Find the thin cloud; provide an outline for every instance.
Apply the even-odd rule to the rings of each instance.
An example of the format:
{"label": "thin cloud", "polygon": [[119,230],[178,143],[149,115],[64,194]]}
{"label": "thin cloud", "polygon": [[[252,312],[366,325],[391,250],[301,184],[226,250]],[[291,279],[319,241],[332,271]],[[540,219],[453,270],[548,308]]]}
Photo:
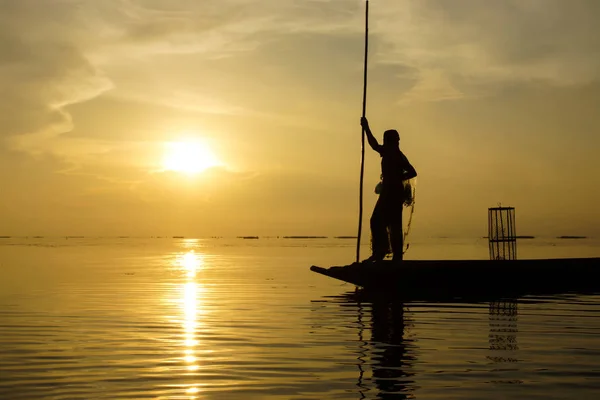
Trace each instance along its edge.
{"label": "thin cloud", "polygon": [[[508,83],[526,83],[534,81],[555,85],[577,85],[597,81],[600,77],[600,33],[595,20],[600,11],[600,4],[592,0],[579,0],[568,2],[557,0],[535,0],[523,1],[511,0],[488,2],[469,0],[448,2],[443,0],[405,1],[382,0],[373,5],[373,29],[375,37],[382,41],[381,51],[374,56],[381,62],[406,65],[422,71],[442,71],[454,87],[467,95],[475,88],[485,86],[489,90],[494,90],[493,85],[502,85]],[[435,83],[429,79],[428,87]],[[441,85],[440,92],[445,92],[445,88]],[[433,99],[440,96],[432,93]]]}
{"label": "thin cloud", "polygon": [[[216,99],[212,93],[203,93],[199,82],[189,86],[189,76],[169,77],[153,66],[159,56],[173,56],[173,63],[190,62],[189,70],[197,65],[199,75],[206,71],[201,61],[228,58],[234,63],[239,54],[248,55],[274,41],[311,33],[319,41],[341,36],[362,38],[364,0],[266,0],[258,2],[246,0],[160,1],[123,0],[101,1],[0,1],[0,39],[1,59],[0,80],[5,96],[2,109],[2,134],[58,134],[72,130],[72,121],[65,107],[111,92],[111,96],[154,102],[198,112],[241,114],[252,110],[252,104],[240,103],[238,99]],[[379,65],[392,64],[412,71],[398,95],[404,102],[457,99],[493,91],[505,84],[538,81],[555,85],[576,85],[596,81],[600,78],[600,37],[595,19],[600,11],[600,4],[593,0],[518,0],[486,2],[467,0],[448,2],[444,0],[379,0],[371,3],[372,60]],[[339,68],[356,68],[362,56],[357,53],[355,66],[340,63]],[[334,57],[326,62],[337,63]]]}

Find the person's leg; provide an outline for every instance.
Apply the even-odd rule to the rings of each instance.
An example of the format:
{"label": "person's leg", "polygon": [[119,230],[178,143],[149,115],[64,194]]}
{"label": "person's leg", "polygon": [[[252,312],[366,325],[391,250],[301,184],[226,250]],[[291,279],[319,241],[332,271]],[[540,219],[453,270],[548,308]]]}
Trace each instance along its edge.
{"label": "person's leg", "polygon": [[370,221],[372,241],[372,254],[371,259],[376,260],[382,260],[389,251],[389,244],[386,226],[385,199],[380,195],[372,214]]}
{"label": "person's leg", "polygon": [[403,226],[403,203],[399,201],[395,202],[393,210],[390,211],[390,236],[391,246],[393,254],[393,260],[399,261],[403,259],[404,244],[403,241],[404,237]]}

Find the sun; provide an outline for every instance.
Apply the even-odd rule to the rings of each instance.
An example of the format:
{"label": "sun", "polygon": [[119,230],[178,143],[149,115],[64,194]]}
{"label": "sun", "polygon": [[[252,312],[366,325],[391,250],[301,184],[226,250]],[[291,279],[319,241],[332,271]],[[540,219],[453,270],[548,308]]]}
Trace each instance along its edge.
{"label": "sun", "polygon": [[193,141],[188,141],[172,142],[166,143],[166,149],[162,164],[163,170],[168,171],[173,171],[190,174],[196,174],[205,171],[206,169],[222,165],[221,162],[206,143],[197,140]]}

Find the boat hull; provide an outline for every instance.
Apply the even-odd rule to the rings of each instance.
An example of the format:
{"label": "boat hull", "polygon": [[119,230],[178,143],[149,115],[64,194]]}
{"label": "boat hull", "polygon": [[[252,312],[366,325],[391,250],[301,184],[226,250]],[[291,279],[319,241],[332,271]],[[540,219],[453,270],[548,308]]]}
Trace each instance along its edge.
{"label": "boat hull", "polygon": [[384,261],[373,263],[355,263],[350,265],[325,268],[314,266],[310,268],[314,272],[370,290],[400,293],[410,297],[419,296],[427,297],[436,296],[459,298],[486,295],[500,295],[513,296],[527,294],[547,294],[577,292],[591,292],[600,291],[600,258],[567,258],[563,259],[489,260],[405,260],[400,262]]}

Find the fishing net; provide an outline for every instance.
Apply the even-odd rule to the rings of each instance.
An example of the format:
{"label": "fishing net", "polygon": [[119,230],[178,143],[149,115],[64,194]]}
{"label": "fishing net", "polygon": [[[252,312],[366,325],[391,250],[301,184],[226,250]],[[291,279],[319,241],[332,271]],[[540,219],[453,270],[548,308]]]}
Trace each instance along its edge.
{"label": "fishing net", "polygon": [[403,204],[403,254],[405,254],[409,247],[409,244],[407,240],[410,230],[415,207],[416,187],[417,177],[404,181],[405,200]]}

